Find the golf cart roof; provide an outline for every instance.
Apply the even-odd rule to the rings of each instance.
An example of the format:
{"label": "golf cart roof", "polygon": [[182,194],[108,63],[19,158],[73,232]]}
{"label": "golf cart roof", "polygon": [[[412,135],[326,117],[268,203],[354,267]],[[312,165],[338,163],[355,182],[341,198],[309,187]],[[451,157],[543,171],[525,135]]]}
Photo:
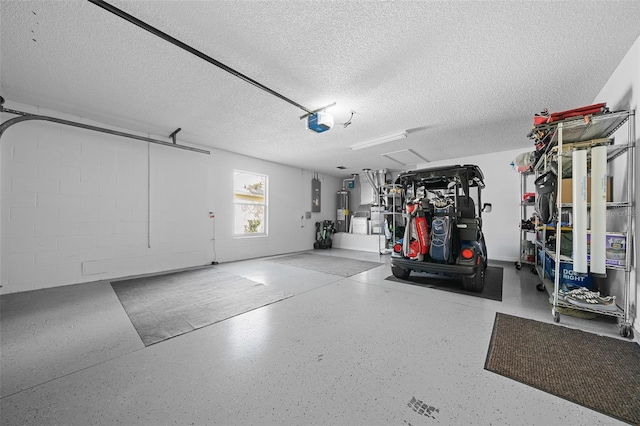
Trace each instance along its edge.
{"label": "golf cart roof", "polygon": [[405,172],[399,175],[395,183],[406,186],[415,184],[419,186],[423,186],[429,189],[444,189],[452,182],[459,182],[465,186],[465,180],[469,187],[478,187],[483,188],[485,187],[483,174],[479,167],[475,165],[453,165],[449,166],[442,166]]}

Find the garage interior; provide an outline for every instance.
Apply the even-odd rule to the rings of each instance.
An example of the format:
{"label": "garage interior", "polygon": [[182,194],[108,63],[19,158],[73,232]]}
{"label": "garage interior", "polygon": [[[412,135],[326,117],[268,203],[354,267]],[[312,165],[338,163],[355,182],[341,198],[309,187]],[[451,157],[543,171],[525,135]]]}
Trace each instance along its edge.
{"label": "garage interior", "polygon": [[[0,196],[0,344],[0,422],[4,424],[433,424],[615,424],[640,422],[640,409],[633,397],[640,391],[640,323],[638,319],[637,172],[638,123],[632,116],[614,134],[616,144],[628,144],[634,162],[618,157],[609,164],[614,202],[628,200],[629,206],[606,212],[613,224],[629,215],[627,268],[609,271],[598,288],[623,302],[631,336],[619,334],[620,318],[565,311],[559,324],[554,324],[553,295],[539,289],[540,276],[521,262],[522,178],[513,165],[517,157],[537,149],[530,136],[534,115],[605,102],[609,111],[636,111],[640,89],[640,2],[632,1],[297,2],[68,0],[63,2],[0,0]],[[489,257],[486,290],[478,294],[456,290],[459,281],[420,276],[410,284],[393,278],[390,264],[396,236],[388,237],[372,220],[377,195],[371,176],[390,186],[402,172],[458,164],[476,164],[484,174],[483,201],[493,206],[481,219]],[[612,391],[591,387],[586,369],[550,380],[574,396],[561,396],[543,385],[527,384],[491,368],[499,353],[496,341],[506,323],[530,327],[539,334],[572,333],[556,352],[529,357],[528,337],[507,326],[507,358],[551,364],[561,360],[603,369],[622,365],[623,352],[630,351],[625,373],[608,381]],[[346,227],[331,235],[332,247],[317,246],[325,220]],[[592,337],[612,343],[600,356]],[[346,207],[353,222],[339,224]]]}

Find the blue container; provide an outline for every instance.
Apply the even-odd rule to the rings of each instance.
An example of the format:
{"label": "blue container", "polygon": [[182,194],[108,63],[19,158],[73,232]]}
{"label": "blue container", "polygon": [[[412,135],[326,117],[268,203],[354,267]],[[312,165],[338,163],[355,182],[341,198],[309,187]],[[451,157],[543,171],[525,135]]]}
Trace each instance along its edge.
{"label": "blue container", "polygon": [[[580,276],[574,273],[572,263],[560,262],[560,287],[569,290],[580,287],[585,287],[591,290],[593,289],[593,276],[589,273],[585,276]],[[555,263],[554,259],[545,253],[546,258],[545,267],[545,272],[553,282],[555,279]]]}

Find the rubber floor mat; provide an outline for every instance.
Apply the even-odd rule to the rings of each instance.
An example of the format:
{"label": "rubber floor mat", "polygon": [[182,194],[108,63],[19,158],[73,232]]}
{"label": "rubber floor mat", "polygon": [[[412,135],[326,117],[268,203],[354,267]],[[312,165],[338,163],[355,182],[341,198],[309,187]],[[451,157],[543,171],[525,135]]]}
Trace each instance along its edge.
{"label": "rubber floor mat", "polygon": [[203,327],[287,298],[291,296],[280,292],[270,287],[239,276],[212,268],[208,268],[113,282],[112,287],[144,344],[147,346]]}
{"label": "rubber floor mat", "polygon": [[553,324],[497,313],[485,365],[485,369],[626,422],[640,425],[640,344],[615,338],[601,336]]}
{"label": "rubber floor mat", "polygon": [[322,255],[305,252],[286,256],[267,259],[266,260],[273,262],[329,274],[345,277],[349,277],[384,264],[380,263],[326,255]]}
{"label": "rubber floor mat", "polygon": [[412,272],[410,276],[405,280],[400,279],[392,275],[386,278],[386,280],[415,285],[477,297],[498,301],[502,301],[503,273],[503,268],[499,267],[488,266],[485,272],[485,285],[482,292],[475,292],[464,289],[462,283],[461,277],[446,277],[430,274]]}

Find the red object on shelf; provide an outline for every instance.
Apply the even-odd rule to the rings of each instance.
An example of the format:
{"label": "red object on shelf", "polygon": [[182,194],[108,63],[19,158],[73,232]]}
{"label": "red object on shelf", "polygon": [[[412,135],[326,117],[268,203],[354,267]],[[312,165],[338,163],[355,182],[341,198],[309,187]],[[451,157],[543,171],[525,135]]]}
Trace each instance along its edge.
{"label": "red object on shelf", "polygon": [[568,118],[574,117],[594,114],[604,112],[606,109],[606,103],[598,103],[600,104],[595,104],[555,113],[551,113],[549,117],[549,122],[552,122],[564,120]]}
{"label": "red object on shelf", "polygon": [[599,103],[559,112],[549,113],[546,110],[542,113],[534,116],[534,126],[565,120],[572,117],[576,117],[590,115],[605,112],[607,112],[606,103]]}
{"label": "red object on shelf", "polygon": [[535,115],[534,118],[534,126],[535,126],[548,123],[549,116],[547,115]]}

